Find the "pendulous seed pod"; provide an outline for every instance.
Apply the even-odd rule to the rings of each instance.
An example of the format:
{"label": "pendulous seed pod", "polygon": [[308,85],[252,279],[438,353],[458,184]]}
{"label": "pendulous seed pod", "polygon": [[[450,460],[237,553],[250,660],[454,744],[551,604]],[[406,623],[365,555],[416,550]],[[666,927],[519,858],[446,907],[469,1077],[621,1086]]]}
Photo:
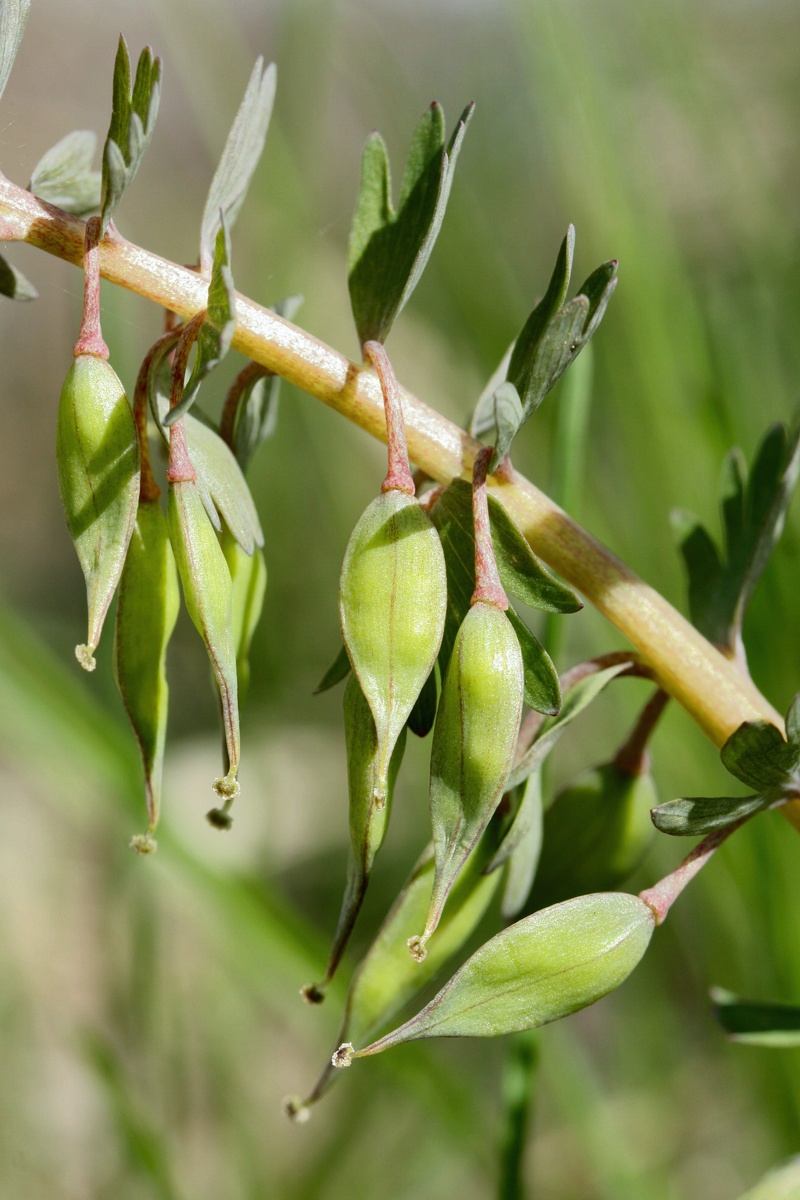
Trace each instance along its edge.
{"label": "pendulous seed pod", "polygon": [[353,1058],[371,1055],[411,1040],[439,1036],[491,1037],[532,1029],[559,1019],[592,1004],[621,984],[639,963],[650,942],[656,919],[652,908],[637,896],[613,892],[583,896],[540,911],[508,927],[480,947],[423,1010],[403,1025],[372,1044],[355,1052],[351,1043],[342,1044],[332,1059],[334,1066],[347,1067]]}
{"label": "pendulous seed pod", "polygon": [[166,652],[179,612],[179,591],[177,571],[164,516],[157,500],[141,500],[119,587],[115,625],[114,676],[138,743],[144,767],[148,822],[147,833],[132,838],[131,847],[139,853],[151,853],[157,848],[153,836],[160,815],[162,770],[168,711],[168,687],[166,675]]}
{"label": "pendulous seed pod", "polygon": [[586,772],[558,794],[544,815],[542,850],[528,909],[537,909],[586,893],[613,889],[625,881],[639,865],[651,843],[654,832],[649,810],[659,802],[650,773],[629,774],[610,762]]}
{"label": "pendulous seed pod", "polygon": [[[474,932],[487,910],[500,882],[502,872],[484,873],[497,847],[495,832],[491,827],[473,852],[455,884],[435,941],[423,964],[417,964],[408,955],[407,938],[425,919],[434,871],[432,847],[427,848],[417,863],[352,978],[337,1042],[363,1042],[384,1031],[398,1013],[426,988],[444,966],[464,945]],[[287,1103],[287,1112],[295,1120],[305,1119],[311,1106],[321,1098],[338,1076],[329,1059],[306,1100],[293,1099]]]}
{"label": "pendulous seed pod", "polygon": [[224,525],[220,542],[231,576],[232,588],[233,635],[236,653],[239,704],[243,703],[249,686],[250,674],[249,654],[253,636],[262,612],[267,582],[267,570],[263,553],[259,546],[255,546],[252,554],[248,554]]}
{"label": "pendulous seed pod", "polygon": [[437,531],[415,497],[395,489],[385,491],[370,504],[358,522],[348,542],[340,578],[339,605],[343,637],[353,669],[373,715],[378,738],[378,762],[375,786],[376,803],[385,803],[390,756],[424,684],[433,667],[442,640],[447,600],[447,589],[444,556]]}
{"label": "pendulous seed pod", "polygon": [[222,809],[212,809],[208,816],[211,823],[221,828],[229,828],[232,822],[228,812],[231,802],[239,792],[238,775],[240,750],[236,649],[233,634],[233,591],[230,572],[216,534],[210,522],[194,482],[187,479],[169,483],[167,507],[167,523],[188,613],[206,645],[221,699],[225,740],[229,761],[227,774],[214,782],[213,788],[224,802]]}
{"label": "pendulous seed pod", "polygon": [[133,417],[123,386],[110,364],[104,358],[82,353],[75,358],[61,391],[57,425],[57,460],[60,492],[68,527],[86,580],[88,611],[87,643],[76,647],[76,657],[85,670],[95,670],[94,654],[113,595],[119,581],[136,518],[139,493],[139,444]]}
{"label": "pendulous seed pod", "polygon": [[320,984],[306,986],[301,993],[308,1002],[317,1003],[324,999],[324,990],[332,980],[348,942],[363,902],[375,858],[383,842],[388,825],[393,791],[405,748],[406,730],[402,730],[391,756],[385,804],[375,802],[375,783],[378,755],[378,743],[372,714],[355,676],[351,675],[346,686],[343,701],[348,774],[350,846],[345,891],[324,977]]}
{"label": "pendulous seed pod", "polygon": [[523,703],[524,673],[518,638],[505,613],[493,603],[478,601],[471,607],[458,632],[444,682],[434,729],[431,756],[430,807],[435,849],[436,871],[424,934],[409,940],[409,950],[418,961],[424,957],[426,944],[436,928],[449,893],[467,857],[488,824],[502,796],[515,751]]}

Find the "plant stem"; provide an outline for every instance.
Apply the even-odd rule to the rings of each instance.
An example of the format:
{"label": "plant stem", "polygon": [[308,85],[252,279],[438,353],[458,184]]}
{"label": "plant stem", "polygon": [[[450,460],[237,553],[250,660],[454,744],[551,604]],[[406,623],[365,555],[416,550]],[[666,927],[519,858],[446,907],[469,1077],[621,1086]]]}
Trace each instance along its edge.
{"label": "plant stem", "polygon": [[133,413],[139,440],[141,469],[140,496],[141,502],[153,502],[159,499],[161,491],[154,477],[147,433],[148,386],[150,373],[156,361],[171,349],[178,338],[178,332],[174,331],[162,335],[149,350],[142,362],[135,385],[133,399]]}
{"label": "plant stem", "polygon": [[384,346],[379,341],[367,341],[363,346],[365,361],[373,366],[380,383],[384,404],[388,453],[388,470],[380,491],[385,492],[397,490],[411,496],[415,495],[416,487],[410,471],[401,393],[393,368]]}
{"label": "plant stem", "polygon": [[[721,746],[743,721],[766,720],[783,729],[781,717],[758,689],[696,631],[668,602],[526,479],[512,471],[512,478],[493,489],[540,556],[574,586],[628,638],[652,668],[661,686],[683,706],[715,745]],[[383,399],[378,378],[304,331],[247,298],[237,296],[237,324],[233,347],[340,412],[380,440],[386,437]],[[112,229],[98,248],[101,276],[187,318],[206,307],[208,281],[195,272],[168,261],[126,241]],[[25,241],[80,267],[83,263],[85,224],[0,177],[0,239]],[[469,478],[480,444],[439,413],[400,388],[411,459],[431,477],[445,484],[455,477]],[[797,805],[784,805],[782,811],[800,827]]]}
{"label": "plant stem", "polygon": [[107,361],[109,357],[109,350],[102,336],[100,320],[100,277],[98,247],[100,235],[100,217],[91,217],[86,223],[85,231],[84,284],[84,299],[82,320],[78,339],[73,350],[74,356],[88,355],[98,357]]}
{"label": "plant stem", "polygon": [[490,528],[486,479],[488,466],[494,452],[492,447],[486,447],[477,454],[473,467],[472,494],[472,506],[475,542],[475,587],[470,603],[475,604],[480,602],[492,604],[505,613],[510,605],[501,583],[495,557]]}
{"label": "plant stem", "polygon": [[501,1150],[501,1170],[498,1193],[499,1200],[525,1200],[524,1163],[524,1154],[539,1060],[538,1030],[533,1030],[513,1036],[510,1041],[503,1069],[503,1088],[505,1105],[504,1122],[504,1138]]}
{"label": "plant stem", "polygon": [[655,912],[656,925],[662,925],[673,903],[726,839],[750,818],[750,814],[724,828],[712,832],[690,852],[677,868],[652,887],[639,893],[639,897]]}

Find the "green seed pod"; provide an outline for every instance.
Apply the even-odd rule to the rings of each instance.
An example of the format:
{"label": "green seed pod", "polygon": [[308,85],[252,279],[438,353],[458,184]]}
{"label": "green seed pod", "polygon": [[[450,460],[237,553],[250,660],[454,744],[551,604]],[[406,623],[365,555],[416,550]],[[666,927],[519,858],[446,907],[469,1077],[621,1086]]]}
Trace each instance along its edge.
{"label": "green seed pod", "polygon": [[544,815],[542,851],[528,909],[539,908],[590,892],[613,889],[625,881],[641,862],[651,842],[654,833],[649,810],[659,802],[652,779],[648,773],[631,775],[610,762],[587,772],[558,794]]}
{"label": "green seed pod", "polygon": [[216,534],[210,522],[194,483],[186,480],[170,482],[167,506],[167,522],[188,613],[206,645],[221,699],[225,739],[229,762],[226,777],[214,781],[214,789],[225,802],[222,809],[212,809],[208,816],[211,823],[222,828],[230,828],[229,806],[239,791],[238,776],[240,745],[235,643],[233,635],[233,591],[230,572]]}
{"label": "green seed pod", "polygon": [[166,652],[179,612],[179,592],[177,572],[164,516],[157,500],[144,500],[140,504],[119,587],[116,615],[114,661],[115,679],[140,748],[144,769],[148,819],[147,832],[132,839],[131,847],[141,853],[149,853],[157,848],[152,836],[158,823],[161,799],[161,782],[168,709],[168,686],[166,676]]}
{"label": "green seed pod", "polygon": [[431,758],[430,807],[434,838],[436,869],[429,911],[423,935],[410,939],[409,948],[416,959],[424,958],[426,943],[436,928],[449,892],[469,853],[488,824],[502,796],[514,756],[522,709],[524,685],[523,663],[516,633],[502,609],[480,600],[471,607],[458,632],[447,671],[434,728]]}
{"label": "green seed pod", "polygon": [[[424,962],[418,965],[408,956],[407,943],[409,936],[425,919],[435,867],[432,848],[426,850],[416,865],[353,977],[348,992],[343,1020],[337,1040],[363,1042],[385,1029],[396,1015],[417,995],[423,991],[450,959],[463,947],[482,919],[498,887],[502,873],[483,874],[498,844],[494,829],[490,829],[473,852],[453,889],[436,938]],[[329,1061],[305,1101],[293,1100],[286,1105],[290,1116],[302,1120],[311,1105],[320,1099],[338,1076]]]}
{"label": "green seed pod", "polygon": [[239,703],[243,703],[248,689],[250,676],[249,654],[253,636],[262,612],[267,582],[267,571],[263,553],[257,545],[251,555],[247,554],[225,525],[220,542],[231,575],[232,587],[233,635],[236,652]]}
{"label": "green seed pod", "polygon": [[374,1054],[411,1040],[439,1036],[489,1037],[532,1029],[561,1018],[590,1005],[620,985],[640,962],[655,928],[655,913],[640,897],[614,892],[577,897],[523,919],[484,943],[420,1013],[378,1041],[354,1053],[352,1043],[343,1044],[333,1058],[334,1066],[348,1066],[352,1058]]}
{"label": "green seed pod", "polygon": [[389,763],[394,747],[436,659],[442,639],[447,600],[444,557],[437,532],[414,496],[391,489],[374,500],[359,520],[348,543],[341,572],[339,602],[342,631],[349,657],[373,716],[378,738],[378,765],[375,794],[378,803],[385,801]]}
{"label": "green seed pod", "polygon": [[365,895],[375,857],[383,842],[389,819],[393,790],[405,748],[406,730],[402,730],[394,749],[390,762],[385,803],[380,804],[375,801],[375,785],[378,763],[378,743],[372,714],[355,675],[350,675],[344,694],[344,715],[347,756],[351,848],[348,862],[345,892],[324,978],[320,984],[307,986],[302,993],[309,1002],[316,1003],[324,999],[323,990],[332,980],[353,929]]}
{"label": "green seed pod", "polygon": [[86,671],[95,669],[94,651],[99,642],[104,621],[123,568],[126,552],[134,528],[139,495],[139,446],[133,416],[121,382],[108,362],[102,358],[86,354],[76,356],[61,391],[57,427],[57,458],[60,492],[68,526],[86,581],[88,609],[88,633],[86,645],[76,647],[76,657]]}

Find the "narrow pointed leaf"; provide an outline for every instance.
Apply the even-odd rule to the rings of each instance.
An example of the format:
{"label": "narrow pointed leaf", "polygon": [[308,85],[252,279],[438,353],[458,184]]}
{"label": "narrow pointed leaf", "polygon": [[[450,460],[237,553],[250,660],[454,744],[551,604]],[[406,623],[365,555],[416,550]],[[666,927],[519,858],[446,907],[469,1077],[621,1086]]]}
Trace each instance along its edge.
{"label": "narrow pointed leaf", "polygon": [[263,152],[272,112],[276,86],[276,69],[274,64],[264,67],[263,58],[259,56],[252,71],[245,94],[230,131],[220,160],[211,183],[202,218],[200,244],[200,268],[205,274],[211,270],[216,241],[220,228],[220,212],[224,217],[228,230],[232,228],[248,191],[253,175]]}
{"label": "narrow pointed leaf", "polygon": [[488,468],[490,473],[495,470],[509,450],[515,435],[524,419],[523,407],[518,393],[513,383],[506,380],[497,387],[493,396],[495,439],[495,451]]}
{"label": "narrow pointed leaf", "polygon": [[435,667],[430,673],[422,688],[409,716],[407,724],[409,730],[416,736],[420,738],[426,737],[433,727],[437,709],[438,694]]}
{"label": "narrow pointed leaf", "polygon": [[250,553],[246,552],[227,527],[222,532],[221,545],[231,575],[232,591],[232,630],[235,649],[239,701],[240,707],[244,702],[249,687],[250,675],[250,650],[254,634],[261,617],[267,584],[267,571],[263,553],[257,545]]}
{"label": "narrow pointed leaf", "polygon": [[[234,453],[243,471],[247,471],[252,458],[263,443],[273,436],[277,426],[278,411],[281,377],[274,374],[264,374],[252,382],[243,392],[238,405],[232,440]],[[276,304],[273,310],[280,316],[291,320],[302,302],[302,296],[292,296]]]}
{"label": "narrow pointed leaf", "polygon": [[165,426],[169,427],[192,407],[202,382],[227,354],[235,331],[236,317],[235,290],[230,265],[230,242],[226,225],[221,216],[221,226],[217,235],[212,269],[208,289],[207,315],[196,340],[194,365],[179,403],[173,407],[164,419]]}
{"label": "narrow pointed leaf", "polygon": [[384,343],[394,322],[413,291],[430,256],[442,222],[450,190],[454,168],[472,108],[465,109],[449,145],[445,149],[445,128],[442,108],[434,102],[422,117],[413,136],[404,174],[397,214],[392,210],[388,156],[382,139],[375,133],[367,140],[362,161],[361,181],[348,252],[348,279],[352,310],[361,344],[373,339]]}
{"label": "narrow pointed leaf", "polygon": [[28,301],[38,298],[38,293],[34,286],[18,269],[8,262],[4,257],[0,256],[0,295],[19,301]]}
{"label": "narrow pointed leaf", "polygon": [[21,43],[30,7],[30,0],[0,0],[0,97],[6,85]]}
{"label": "narrow pointed leaf", "polygon": [[676,836],[702,836],[732,824],[767,807],[768,803],[760,796],[740,797],[690,798],[679,799],[659,805],[651,810],[652,822],[660,832]]}
{"label": "narrow pointed leaf", "polygon": [[722,989],[714,988],[711,993],[715,1017],[732,1040],[755,1045],[778,1047],[800,1046],[800,1006],[744,1000]]}
{"label": "narrow pointed leaf", "polygon": [[570,722],[576,717],[599,695],[609,682],[629,667],[629,662],[613,665],[583,679],[566,693],[558,715],[544,725],[538,737],[511,770],[507,784],[511,788],[523,782],[533,770],[538,768],[550,752]]}
{"label": "narrow pointed leaf", "polygon": [[351,671],[351,666],[346,647],[342,645],[335,659],[324,675],[312,694],[316,695],[328,690],[343,680],[347,678]]}
{"label": "narrow pointed leaf", "polygon": [[105,232],[125,191],[135,176],[153,133],[160,97],[161,63],[146,46],[139,57],[135,79],[131,87],[131,64],[125,40],[121,35],[115,62],[112,90],[112,114],[103,153],[101,197],[101,234]]}
{"label": "narrow pointed leaf", "polygon": [[74,131],[63,138],[42,156],[33,171],[28,189],[39,198],[77,216],[84,216],[97,210],[100,204],[101,173],[91,169],[98,141],[93,131]]}
{"label": "narrow pointed leaf", "polygon": [[503,860],[508,862],[500,914],[508,921],[521,913],[529,896],[541,854],[543,829],[543,813],[541,771],[534,771],[523,786],[521,799],[513,822],[490,866],[500,865]]}
{"label": "narrow pointed leaf", "polygon": [[571,273],[575,241],[575,228],[570,225],[560,248],[555,267],[545,295],[533,310],[514,345],[508,369],[507,379],[514,384],[521,398],[525,411],[529,415],[538,404],[542,397],[536,399],[537,387],[534,382],[537,354],[544,332],[565,301]]}
{"label": "narrow pointed leaf", "polygon": [[766,722],[744,722],[730,737],[721,750],[721,760],[726,769],[742,782],[760,792],[779,790],[791,784],[800,763],[800,744],[786,742],[777,728]]}
{"label": "narrow pointed leaf", "polygon": [[557,714],[561,705],[561,694],[558,674],[547,652],[513,609],[509,608],[506,614],[517,636],[522,656],[524,679],[524,704],[536,711],[551,716]]}
{"label": "narrow pointed leaf", "polygon": [[495,427],[494,395],[499,386],[507,379],[509,365],[514,347],[512,343],[488,381],[479,398],[469,425],[469,433],[476,438],[481,439]]}
{"label": "narrow pointed leaf", "polygon": [[597,1001],[623,983],[640,961],[650,941],[655,923],[653,912],[640,898],[622,893],[602,893],[577,898],[534,914],[503,930],[479,949],[422,1011],[398,1029],[357,1053],[356,1057],[377,1053],[411,1040],[440,1036],[498,1036],[534,1028],[564,1017]]}
{"label": "narrow pointed leaf", "polygon": [[687,570],[689,614],[693,624],[714,645],[729,646],[731,634],[731,607],[722,565],[716,545],[704,527],[694,515],[682,510],[672,510],[671,525]]}

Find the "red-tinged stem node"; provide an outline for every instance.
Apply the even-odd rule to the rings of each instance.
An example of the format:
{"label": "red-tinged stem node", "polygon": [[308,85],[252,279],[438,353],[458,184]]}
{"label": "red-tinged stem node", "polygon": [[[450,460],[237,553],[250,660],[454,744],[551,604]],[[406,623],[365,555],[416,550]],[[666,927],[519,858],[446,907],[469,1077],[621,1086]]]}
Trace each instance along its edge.
{"label": "red-tinged stem node", "polygon": [[262,378],[275,374],[256,362],[250,362],[235,378],[227,394],[220,419],[219,434],[230,448],[234,449],[233,440],[239,406],[245,391]]}
{"label": "red-tinged stem node", "polygon": [[388,471],[382,486],[382,492],[396,490],[413,496],[416,492],[414,480],[410,470],[400,389],[385,347],[379,341],[367,341],[363,346],[364,359],[373,366],[380,382],[384,403],[387,435],[388,457]]}
{"label": "red-tinged stem node", "polygon": [[84,305],[79,337],[73,349],[74,356],[89,355],[108,360],[109,350],[102,336],[100,321],[100,275],[99,262],[100,218],[96,216],[87,219],[85,233],[84,280]]}
{"label": "red-tinged stem node", "polygon": [[687,885],[698,873],[725,840],[753,815],[749,814],[721,830],[714,831],[696,846],[676,869],[651,888],[639,893],[639,898],[654,911],[657,926],[663,923],[672,905]]}
{"label": "red-tinged stem node", "polygon": [[140,502],[153,502],[159,499],[161,492],[153,474],[147,430],[148,395],[148,385],[151,372],[177,341],[179,336],[178,330],[161,336],[152,346],[143,360],[137,378],[133,395],[133,412],[140,448],[141,473],[140,478]]}
{"label": "red-tinged stem node", "polygon": [[486,478],[488,465],[494,452],[491,447],[485,447],[476,456],[473,467],[472,500],[475,541],[475,589],[471,598],[471,605],[481,602],[491,604],[503,611],[508,609],[509,603],[499,577],[491,535]]}
{"label": "red-tinged stem node", "polygon": [[[207,310],[202,310],[187,322],[179,336],[172,365],[170,401],[170,410],[176,408],[183,395],[186,371],[191,350],[207,315]],[[196,472],[189,457],[185,434],[184,422],[181,417],[170,428],[169,462],[167,472],[168,482],[195,482]]]}

